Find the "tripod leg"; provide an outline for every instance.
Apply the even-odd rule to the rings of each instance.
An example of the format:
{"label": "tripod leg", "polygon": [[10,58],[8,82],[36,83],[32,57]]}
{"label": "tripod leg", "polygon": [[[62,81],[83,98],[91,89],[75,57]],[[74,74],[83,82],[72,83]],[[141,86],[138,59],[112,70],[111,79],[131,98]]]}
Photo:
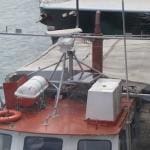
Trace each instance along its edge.
{"label": "tripod leg", "polygon": [[66,52],[65,54],[64,52],[63,57],[64,55],[63,60],[64,58],[63,63],[63,67],[61,75],[61,77],[59,85],[57,92],[56,100],[54,108],[54,116],[57,112],[57,109],[60,95],[61,90],[63,82],[64,75],[66,63]]}
{"label": "tripod leg", "polygon": [[64,54],[63,54],[60,59],[56,65],[54,70],[51,74],[50,78],[48,79],[51,80],[52,79],[54,74],[56,71],[56,70],[61,62],[64,56]]}

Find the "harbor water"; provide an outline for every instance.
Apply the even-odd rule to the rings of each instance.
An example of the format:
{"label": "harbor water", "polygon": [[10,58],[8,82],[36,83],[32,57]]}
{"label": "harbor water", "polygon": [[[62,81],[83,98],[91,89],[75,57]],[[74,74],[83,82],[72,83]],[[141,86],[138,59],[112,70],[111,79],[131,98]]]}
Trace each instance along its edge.
{"label": "harbor water", "polygon": [[[2,84],[4,79],[6,75],[12,72],[14,72],[20,67],[26,64],[39,55],[45,50],[47,49],[50,44],[50,38],[46,37],[30,37],[16,36],[0,35],[0,84]],[[8,32],[15,33],[16,29],[22,29],[22,33],[40,34],[44,34],[46,30],[46,27],[40,23],[39,22],[37,23],[40,17],[39,0],[21,0],[23,1],[17,0],[1,0],[0,7],[0,32]]]}

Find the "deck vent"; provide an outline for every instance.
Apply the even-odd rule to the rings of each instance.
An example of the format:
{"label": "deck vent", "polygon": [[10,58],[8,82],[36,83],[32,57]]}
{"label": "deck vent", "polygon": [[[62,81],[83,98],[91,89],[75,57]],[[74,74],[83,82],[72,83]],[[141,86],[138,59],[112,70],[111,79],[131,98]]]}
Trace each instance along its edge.
{"label": "deck vent", "polygon": [[115,121],[116,118],[120,111],[120,106],[121,88],[121,80],[117,79],[100,79],[89,89],[88,94],[86,110],[86,119],[94,120],[111,121]]}

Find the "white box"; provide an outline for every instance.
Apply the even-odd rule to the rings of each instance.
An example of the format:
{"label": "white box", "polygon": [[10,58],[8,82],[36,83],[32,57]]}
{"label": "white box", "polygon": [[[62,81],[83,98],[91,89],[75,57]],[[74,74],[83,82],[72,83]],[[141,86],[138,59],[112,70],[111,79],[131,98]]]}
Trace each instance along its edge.
{"label": "white box", "polygon": [[121,80],[119,79],[104,79],[102,78],[98,80],[93,85],[88,91],[87,103],[86,110],[86,119],[96,120],[111,121],[115,121],[116,118],[120,111],[120,107],[121,89]]}

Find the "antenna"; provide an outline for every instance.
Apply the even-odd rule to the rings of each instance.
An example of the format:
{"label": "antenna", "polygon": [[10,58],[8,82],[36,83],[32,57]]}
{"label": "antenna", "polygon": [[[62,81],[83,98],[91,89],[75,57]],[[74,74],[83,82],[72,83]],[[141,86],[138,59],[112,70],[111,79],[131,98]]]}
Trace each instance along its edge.
{"label": "antenna", "polygon": [[79,28],[79,0],[76,0],[76,28]]}
{"label": "antenna", "polygon": [[128,66],[127,55],[126,40],[126,32],[125,17],[125,13],[124,4],[124,0],[122,0],[122,15],[123,29],[123,34],[124,48],[125,62],[125,68],[126,80],[126,84],[127,96],[127,100],[129,100],[129,96],[128,83]]}
{"label": "antenna", "polygon": [[[124,4],[124,0],[122,0],[122,14],[123,28],[123,35],[124,39],[123,37],[124,44],[124,48],[125,62],[125,67],[126,81],[126,86],[127,94],[126,97],[127,95],[127,100],[129,100],[129,96],[128,83],[128,66],[127,55],[126,40],[126,32],[125,17],[125,13]],[[127,139],[127,150],[131,150],[131,128],[129,123],[128,122],[126,131]],[[128,120],[126,121],[129,121],[129,117],[128,115]],[[129,111],[128,109],[127,111]]]}

